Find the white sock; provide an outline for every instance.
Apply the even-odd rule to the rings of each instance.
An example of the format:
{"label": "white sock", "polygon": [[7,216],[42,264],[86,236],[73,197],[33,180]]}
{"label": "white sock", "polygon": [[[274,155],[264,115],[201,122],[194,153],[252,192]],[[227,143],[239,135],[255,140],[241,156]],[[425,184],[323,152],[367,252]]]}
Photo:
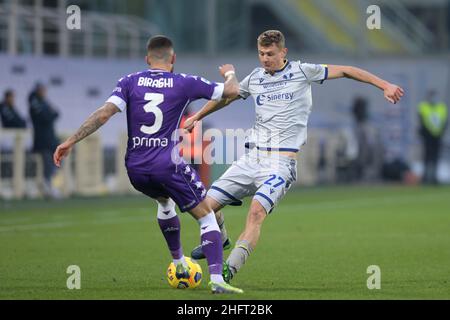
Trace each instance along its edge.
{"label": "white sock", "polygon": [[211,277],[211,281],[214,282],[219,283],[223,283],[225,282],[221,274],[212,274]]}
{"label": "white sock", "polygon": [[165,203],[160,203],[158,200],[157,203],[158,203],[157,216],[158,219],[166,220],[171,218],[177,215],[175,209],[175,203],[172,199],[168,198],[170,199]]}
{"label": "white sock", "polygon": [[173,259],[173,262],[176,267],[179,263],[182,263],[185,268],[188,267],[188,264],[186,260],[184,255],[179,259]]}
{"label": "white sock", "polygon": [[198,223],[200,227],[200,234],[202,235],[205,233],[212,231],[218,231],[220,234],[220,229],[217,223],[215,215],[213,211],[212,211],[205,216],[197,220]]}

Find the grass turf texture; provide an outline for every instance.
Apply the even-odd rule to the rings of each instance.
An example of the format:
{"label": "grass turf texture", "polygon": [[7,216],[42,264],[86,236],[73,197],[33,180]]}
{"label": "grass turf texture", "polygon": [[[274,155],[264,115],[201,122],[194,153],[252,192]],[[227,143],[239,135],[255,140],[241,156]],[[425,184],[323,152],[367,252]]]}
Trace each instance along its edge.
{"label": "grass turf texture", "polygon": [[[450,188],[409,188],[392,186],[359,187],[334,187],[291,190],[272,214],[266,219],[259,244],[242,270],[233,280],[233,284],[244,289],[246,293],[232,299],[450,299]],[[39,200],[0,202],[0,299],[227,299],[231,297],[211,295],[207,287],[208,273],[205,261],[200,261],[204,277],[201,287],[193,290],[177,290],[169,287],[165,273],[171,259],[156,220],[156,207],[153,201],[143,196],[76,199],[53,202]],[[228,231],[234,243],[243,228],[249,204],[248,199],[242,207],[228,207],[224,210]],[[187,214],[181,214],[183,248],[186,255],[199,242],[198,224]],[[67,275],[66,270],[69,265],[78,265],[81,269],[81,290],[68,290],[66,286]],[[366,285],[369,276],[366,272],[368,265],[378,265],[381,269],[381,290],[369,290]]]}

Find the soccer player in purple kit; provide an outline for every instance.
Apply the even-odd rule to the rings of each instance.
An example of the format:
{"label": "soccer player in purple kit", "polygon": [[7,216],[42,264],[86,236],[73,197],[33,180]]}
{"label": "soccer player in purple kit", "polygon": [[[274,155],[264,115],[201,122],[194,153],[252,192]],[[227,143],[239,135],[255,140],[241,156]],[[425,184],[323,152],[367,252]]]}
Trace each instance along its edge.
{"label": "soccer player in purple kit", "polygon": [[234,72],[234,67],[228,63],[219,68],[221,74],[225,79],[224,83],[210,82],[200,77],[173,73],[176,57],[171,40],[164,36],[154,36],[148,41],[146,61],[150,65],[150,69],[128,75],[120,79],[111,96],[102,107],[95,111],[71,137],[58,146],[54,154],[54,162],[59,167],[62,159],[67,155],[75,144],[94,132],[109,120],[116,113],[126,110],[128,130],[128,143],[125,161],[130,181],[135,189],[156,200],[158,205],[158,223],[167,243],[175,264],[177,278],[189,277],[189,268],[182,250],[180,235],[180,222],[175,210],[175,202],[182,212],[188,211],[197,221],[200,227],[201,241],[208,264],[211,279],[209,283],[212,293],[242,293],[242,290],[225,283],[222,274],[223,251],[220,230],[213,211],[205,200],[206,190],[194,169],[180,157],[176,147],[178,138],[176,134],[183,111],[191,101],[199,99],[218,100],[237,97],[239,90],[239,85]]}

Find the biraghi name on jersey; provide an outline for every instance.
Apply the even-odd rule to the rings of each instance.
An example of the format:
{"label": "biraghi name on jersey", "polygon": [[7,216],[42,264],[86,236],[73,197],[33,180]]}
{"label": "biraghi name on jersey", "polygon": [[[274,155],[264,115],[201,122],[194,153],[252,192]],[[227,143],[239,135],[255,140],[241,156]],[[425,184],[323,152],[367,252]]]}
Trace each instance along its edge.
{"label": "biraghi name on jersey", "polygon": [[138,80],[137,86],[142,86],[156,88],[172,88],[173,86],[173,78],[155,78],[143,77],[139,77]]}

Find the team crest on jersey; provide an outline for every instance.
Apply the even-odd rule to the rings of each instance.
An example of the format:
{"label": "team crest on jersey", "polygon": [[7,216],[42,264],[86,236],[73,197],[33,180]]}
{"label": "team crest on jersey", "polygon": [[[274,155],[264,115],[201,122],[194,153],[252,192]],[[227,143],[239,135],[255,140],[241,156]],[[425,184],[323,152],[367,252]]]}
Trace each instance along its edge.
{"label": "team crest on jersey", "polygon": [[287,80],[291,79],[294,75],[293,73],[291,73],[283,75],[283,78]]}

